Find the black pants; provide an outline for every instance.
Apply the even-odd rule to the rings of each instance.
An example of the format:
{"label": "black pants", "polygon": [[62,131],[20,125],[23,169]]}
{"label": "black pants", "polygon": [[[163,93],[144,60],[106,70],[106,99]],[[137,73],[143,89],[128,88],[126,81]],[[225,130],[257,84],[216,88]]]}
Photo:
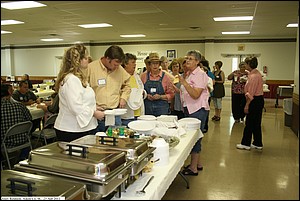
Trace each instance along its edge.
{"label": "black pants", "polygon": [[264,100],[263,96],[254,96],[254,98],[251,102],[249,106],[248,114],[246,116],[246,125],[243,132],[243,137],[241,143],[243,145],[250,146],[251,144],[252,136],[253,134],[253,143],[254,145],[262,147],[263,146],[262,139],[262,131],[261,126],[262,116],[264,105]]}
{"label": "black pants", "polygon": [[[208,126],[209,114],[210,110],[208,110],[208,115],[206,121],[205,120],[204,130],[208,131]],[[210,105],[211,99],[211,97],[209,97],[208,102],[209,106]]]}
{"label": "black pants", "polygon": [[72,141],[87,135],[95,135],[96,131],[96,129],[90,130],[91,131],[79,132],[69,132],[63,131],[56,129],[55,129],[57,137],[57,141],[71,142]]}
{"label": "black pants", "polygon": [[246,99],[245,94],[236,94],[232,93],[231,105],[232,109],[233,118],[236,120],[239,120],[244,118],[245,117],[244,108],[246,103]]}

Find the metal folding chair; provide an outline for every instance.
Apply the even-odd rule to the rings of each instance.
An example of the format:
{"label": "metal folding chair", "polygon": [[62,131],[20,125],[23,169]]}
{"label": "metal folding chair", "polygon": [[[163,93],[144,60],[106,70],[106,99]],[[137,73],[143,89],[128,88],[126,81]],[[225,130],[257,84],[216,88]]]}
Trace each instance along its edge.
{"label": "metal folding chair", "polygon": [[56,138],[56,133],[54,128],[54,124],[56,119],[58,115],[59,114],[53,114],[47,119],[43,128],[41,129],[43,130],[34,131],[32,134],[32,136],[37,138],[37,141],[35,147],[42,137],[44,139],[44,143],[46,146],[48,138],[49,139],[53,139]]}
{"label": "metal folding chair", "polygon": [[[9,169],[11,169],[9,154],[19,150],[29,147],[31,151],[32,149],[31,141],[30,139],[30,135],[32,127],[33,126],[31,121],[24,121],[26,122],[21,122],[14,125],[10,127],[7,131],[5,135],[2,143],[1,148],[4,153]],[[10,139],[19,134],[23,134],[26,135],[27,140],[22,144],[17,146],[11,147],[7,147],[6,142]]]}

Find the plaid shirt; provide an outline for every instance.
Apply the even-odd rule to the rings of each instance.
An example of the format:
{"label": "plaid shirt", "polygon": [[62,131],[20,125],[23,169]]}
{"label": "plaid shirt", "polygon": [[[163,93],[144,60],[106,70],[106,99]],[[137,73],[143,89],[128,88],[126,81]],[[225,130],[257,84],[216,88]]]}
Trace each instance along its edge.
{"label": "plaid shirt", "polygon": [[[2,98],[1,101],[1,142],[3,142],[4,137],[8,129],[12,126],[20,122],[29,121],[27,120],[31,121],[32,117],[30,111],[21,103],[16,102],[6,98]],[[6,142],[6,146],[10,148],[18,145],[21,144],[27,140],[25,133],[17,135],[13,138],[9,138]]]}

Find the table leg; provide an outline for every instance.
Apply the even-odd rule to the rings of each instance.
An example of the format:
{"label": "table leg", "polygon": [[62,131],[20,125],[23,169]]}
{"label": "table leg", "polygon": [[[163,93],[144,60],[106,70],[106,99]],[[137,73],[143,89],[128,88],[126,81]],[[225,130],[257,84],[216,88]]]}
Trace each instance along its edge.
{"label": "table leg", "polygon": [[186,183],[187,187],[188,190],[189,188],[189,182],[185,175],[184,175],[180,172],[179,171],[179,175],[183,178]]}

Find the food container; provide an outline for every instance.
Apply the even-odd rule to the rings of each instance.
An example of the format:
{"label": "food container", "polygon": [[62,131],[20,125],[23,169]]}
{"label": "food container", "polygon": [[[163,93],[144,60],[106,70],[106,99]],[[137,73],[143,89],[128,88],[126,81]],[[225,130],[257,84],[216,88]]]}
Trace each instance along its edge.
{"label": "food container", "polygon": [[199,119],[195,118],[187,117],[188,118],[183,118],[178,121],[179,125],[185,129],[187,131],[191,130],[195,130],[200,129],[201,121]]}
{"label": "food container", "polygon": [[169,161],[169,144],[162,138],[155,138],[151,144],[151,146],[156,147],[156,150],[154,152],[154,156],[153,160],[157,160],[158,161],[154,164],[157,166],[161,166],[168,165]]}
{"label": "food container", "polygon": [[131,176],[134,176],[140,173],[144,167],[153,156],[153,151],[156,149],[152,147],[151,148],[149,147],[148,146],[147,140],[138,139],[124,138],[114,138],[102,136],[88,135],[85,136],[80,138],[73,141],[71,142],[74,144],[89,145],[96,146],[100,148],[105,149],[110,148],[108,149],[114,150],[121,151],[125,153],[128,160],[130,160],[134,162],[131,168]]}
{"label": "food container", "polygon": [[48,175],[34,174],[12,170],[2,170],[1,173],[1,198],[6,197],[30,197],[34,196],[45,197],[62,197],[67,200],[86,200],[91,199],[91,196],[88,194],[87,189],[85,184],[64,179],[60,177]]}
{"label": "food container", "polygon": [[81,146],[65,142],[56,142],[41,147],[31,151],[28,160],[21,161],[18,165],[14,166],[19,170],[24,171],[38,172],[60,176],[84,183],[86,184],[88,191],[94,192],[99,194],[103,197],[107,196],[115,190],[129,177],[130,171],[130,167],[132,166],[133,162],[126,160],[126,154],[120,151],[108,149],[101,149],[91,146]]}

